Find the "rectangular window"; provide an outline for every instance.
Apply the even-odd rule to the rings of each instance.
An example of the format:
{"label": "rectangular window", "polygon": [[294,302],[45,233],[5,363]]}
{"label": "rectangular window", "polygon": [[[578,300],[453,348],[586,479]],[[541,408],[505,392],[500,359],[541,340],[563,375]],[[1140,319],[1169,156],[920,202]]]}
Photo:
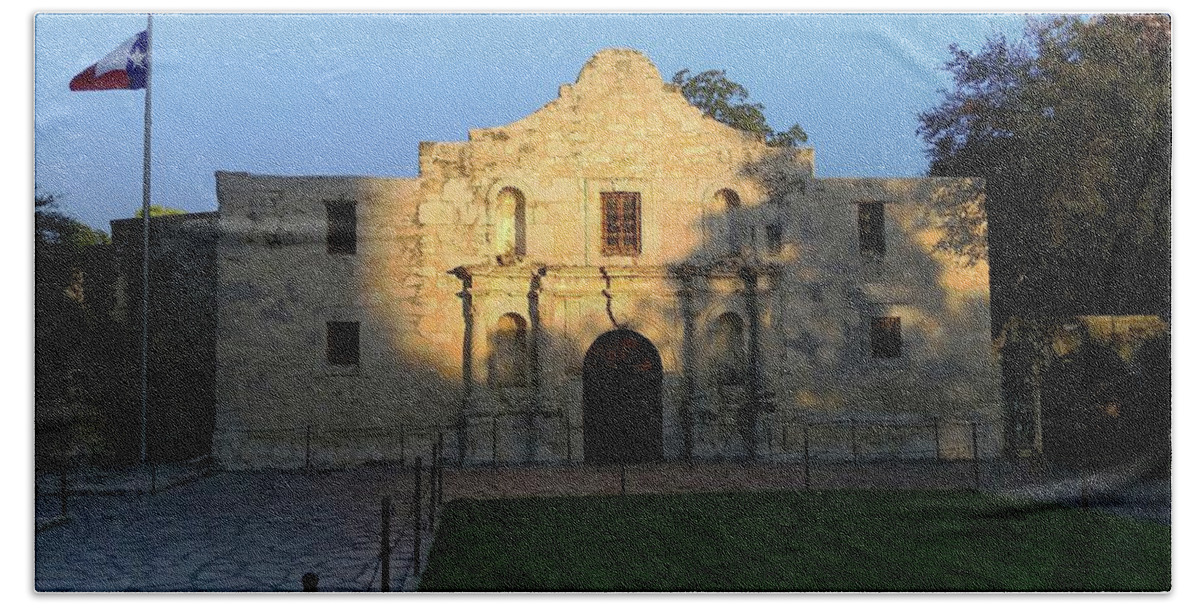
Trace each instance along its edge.
{"label": "rectangular window", "polygon": [[900,317],[873,317],[871,321],[870,332],[871,354],[873,358],[895,358],[901,355],[901,329]]}
{"label": "rectangular window", "polygon": [[606,192],[601,194],[603,209],[602,255],[611,256],[638,256],[641,251],[640,192]]}
{"label": "rectangular window", "polygon": [[344,201],[326,201],[327,219],[327,253],[332,254],[355,254],[357,237],[356,205],[354,201]]}
{"label": "rectangular window", "polygon": [[771,224],[766,226],[766,242],[769,253],[775,255],[781,253],[783,241],[782,234],[782,227],[777,224]]}
{"label": "rectangular window", "polygon": [[360,326],[359,322],[351,322],[329,321],[327,325],[327,362],[334,365],[357,365],[359,361],[359,332]]}
{"label": "rectangular window", "polygon": [[861,253],[881,256],[885,254],[885,224],[884,203],[878,202],[858,203],[858,222]]}

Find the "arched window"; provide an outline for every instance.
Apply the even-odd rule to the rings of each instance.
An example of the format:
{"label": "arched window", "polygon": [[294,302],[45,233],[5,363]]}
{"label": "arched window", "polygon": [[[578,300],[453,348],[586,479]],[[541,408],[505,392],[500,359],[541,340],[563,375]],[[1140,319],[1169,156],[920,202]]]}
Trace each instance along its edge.
{"label": "arched window", "polygon": [[525,197],[519,189],[512,187],[505,187],[497,194],[497,222],[497,239],[500,254],[522,257],[526,254],[526,202]]}
{"label": "arched window", "polygon": [[740,385],[745,384],[748,373],[746,359],[746,348],[744,336],[744,323],[738,315],[732,312],[727,312],[718,317],[713,325],[710,352],[711,370],[714,378],[722,385]]}
{"label": "arched window", "polygon": [[726,235],[728,248],[731,255],[737,255],[741,253],[744,247],[750,245],[750,241],[740,198],[732,189],[721,189],[715,195],[719,207],[726,218]]}
{"label": "arched window", "polygon": [[520,314],[508,313],[499,318],[492,334],[491,345],[491,355],[489,359],[488,378],[489,385],[493,387],[513,387],[526,385],[527,339],[526,322]]}

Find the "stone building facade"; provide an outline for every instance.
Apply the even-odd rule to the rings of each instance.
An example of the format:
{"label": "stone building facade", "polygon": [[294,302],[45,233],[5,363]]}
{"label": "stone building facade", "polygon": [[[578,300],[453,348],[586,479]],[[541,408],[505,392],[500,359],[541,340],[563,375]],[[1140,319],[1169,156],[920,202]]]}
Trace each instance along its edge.
{"label": "stone building facade", "polygon": [[[776,458],[788,455],[787,425],[845,421],[895,427],[940,419],[934,450],[944,456],[963,455],[973,422],[980,450],[994,455],[1002,443],[999,376],[991,347],[987,266],[939,250],[948,201],[980,204],[983,183],[948,179],[824,179],[815,177],[813,149],[768,148],[760,138],[705,117],[638,51],[605,49],[586,62],[574,84],[560,86],[557,99],[511,125],[470,130],[466,142],[422,142],[416,178],[288,177],[217,172],[219,238],[216,246],[215,413],[213,453],[224,467],[327,466],[423,454],[440,431],[446,455],[464,462],[601,462],[696,458]],[[927,442],[913,435],[888,442]]]}

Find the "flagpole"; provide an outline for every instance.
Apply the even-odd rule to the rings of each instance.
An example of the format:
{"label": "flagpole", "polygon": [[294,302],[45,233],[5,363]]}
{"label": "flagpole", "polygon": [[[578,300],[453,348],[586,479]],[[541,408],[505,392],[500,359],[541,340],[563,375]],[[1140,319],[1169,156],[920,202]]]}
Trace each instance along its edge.
{"label": "flagpole", "polygon": [[151,95],[153,62],[152,57],[152,15],[148,14],[146,34],[146,76],[144,118],[143,189],[143,236],[142,305],[141,367],[141,396],[140,459],[142,463],[147,463],[148,373],[149,296],[150,238],[151,156]]}

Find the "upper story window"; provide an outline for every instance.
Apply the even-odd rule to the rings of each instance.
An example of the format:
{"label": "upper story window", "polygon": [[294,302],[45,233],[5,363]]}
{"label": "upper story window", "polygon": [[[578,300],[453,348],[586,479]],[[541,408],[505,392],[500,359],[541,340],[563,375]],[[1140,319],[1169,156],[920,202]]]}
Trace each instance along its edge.
{"label": "upper story window", "polygon": [[747,226],[740,198],[732,189],[722,189],[715,194],[718,205],[722,210],[727,220],[726,231],[727,246],[731,255],[739,255],[745,247],[751,244],[752,239]]}
{"label": "upper story window", "polygon": [[783,248],[783,235],[782,226],[776,223],[766,225],[765,237],[766,235],[766,244],[768,252],[773,255],[777,255],[781,253]]}
{"label": "upper story window", "polygon": [[327,362],[334,365],[358,365],[360,358],[359,342],[360,338],[360,323],[356,322],[328,321],[327,326]]}
{"label": "upper story window", "polygon": [[492,335],[492,349],[488,371],[488,384],[493,387],[518,387],[526,385],[527,373],[527,325],[523,317],[515,313],[507,313],[499,318]]}
{"label": "upper story window", "polygon": [[901,322],[900,317],[872,317],[870,324],[870,335],[871,357],[876,358],[896,358],[901,356],[902,349],[901,330]]}
{"label": "upper story window", "polygon": [[501,255],[511,255],[519,258],[526,255],[526,200],[524,195],[519,189],[512,187],[505,187],[497,194],[497,237]]}
{"label": "upper story window", "polygon": [[638,256],[641,252],[640,192],[602,192],[601,196],[603,207],[603,216],[602,255],[611,256]]}
{"label": "upper story window", "polygon": [[858,204],[858,221],[860,250],[861,254],[880,256],[884,255],[886,251],[884,202],[866,202]]}
{"label": "upper story window", "polygon": [[327,220],[327,254],[355,254],[357,247],[357,230],[356,205],[354,201],[339,200],[326,202]]}

